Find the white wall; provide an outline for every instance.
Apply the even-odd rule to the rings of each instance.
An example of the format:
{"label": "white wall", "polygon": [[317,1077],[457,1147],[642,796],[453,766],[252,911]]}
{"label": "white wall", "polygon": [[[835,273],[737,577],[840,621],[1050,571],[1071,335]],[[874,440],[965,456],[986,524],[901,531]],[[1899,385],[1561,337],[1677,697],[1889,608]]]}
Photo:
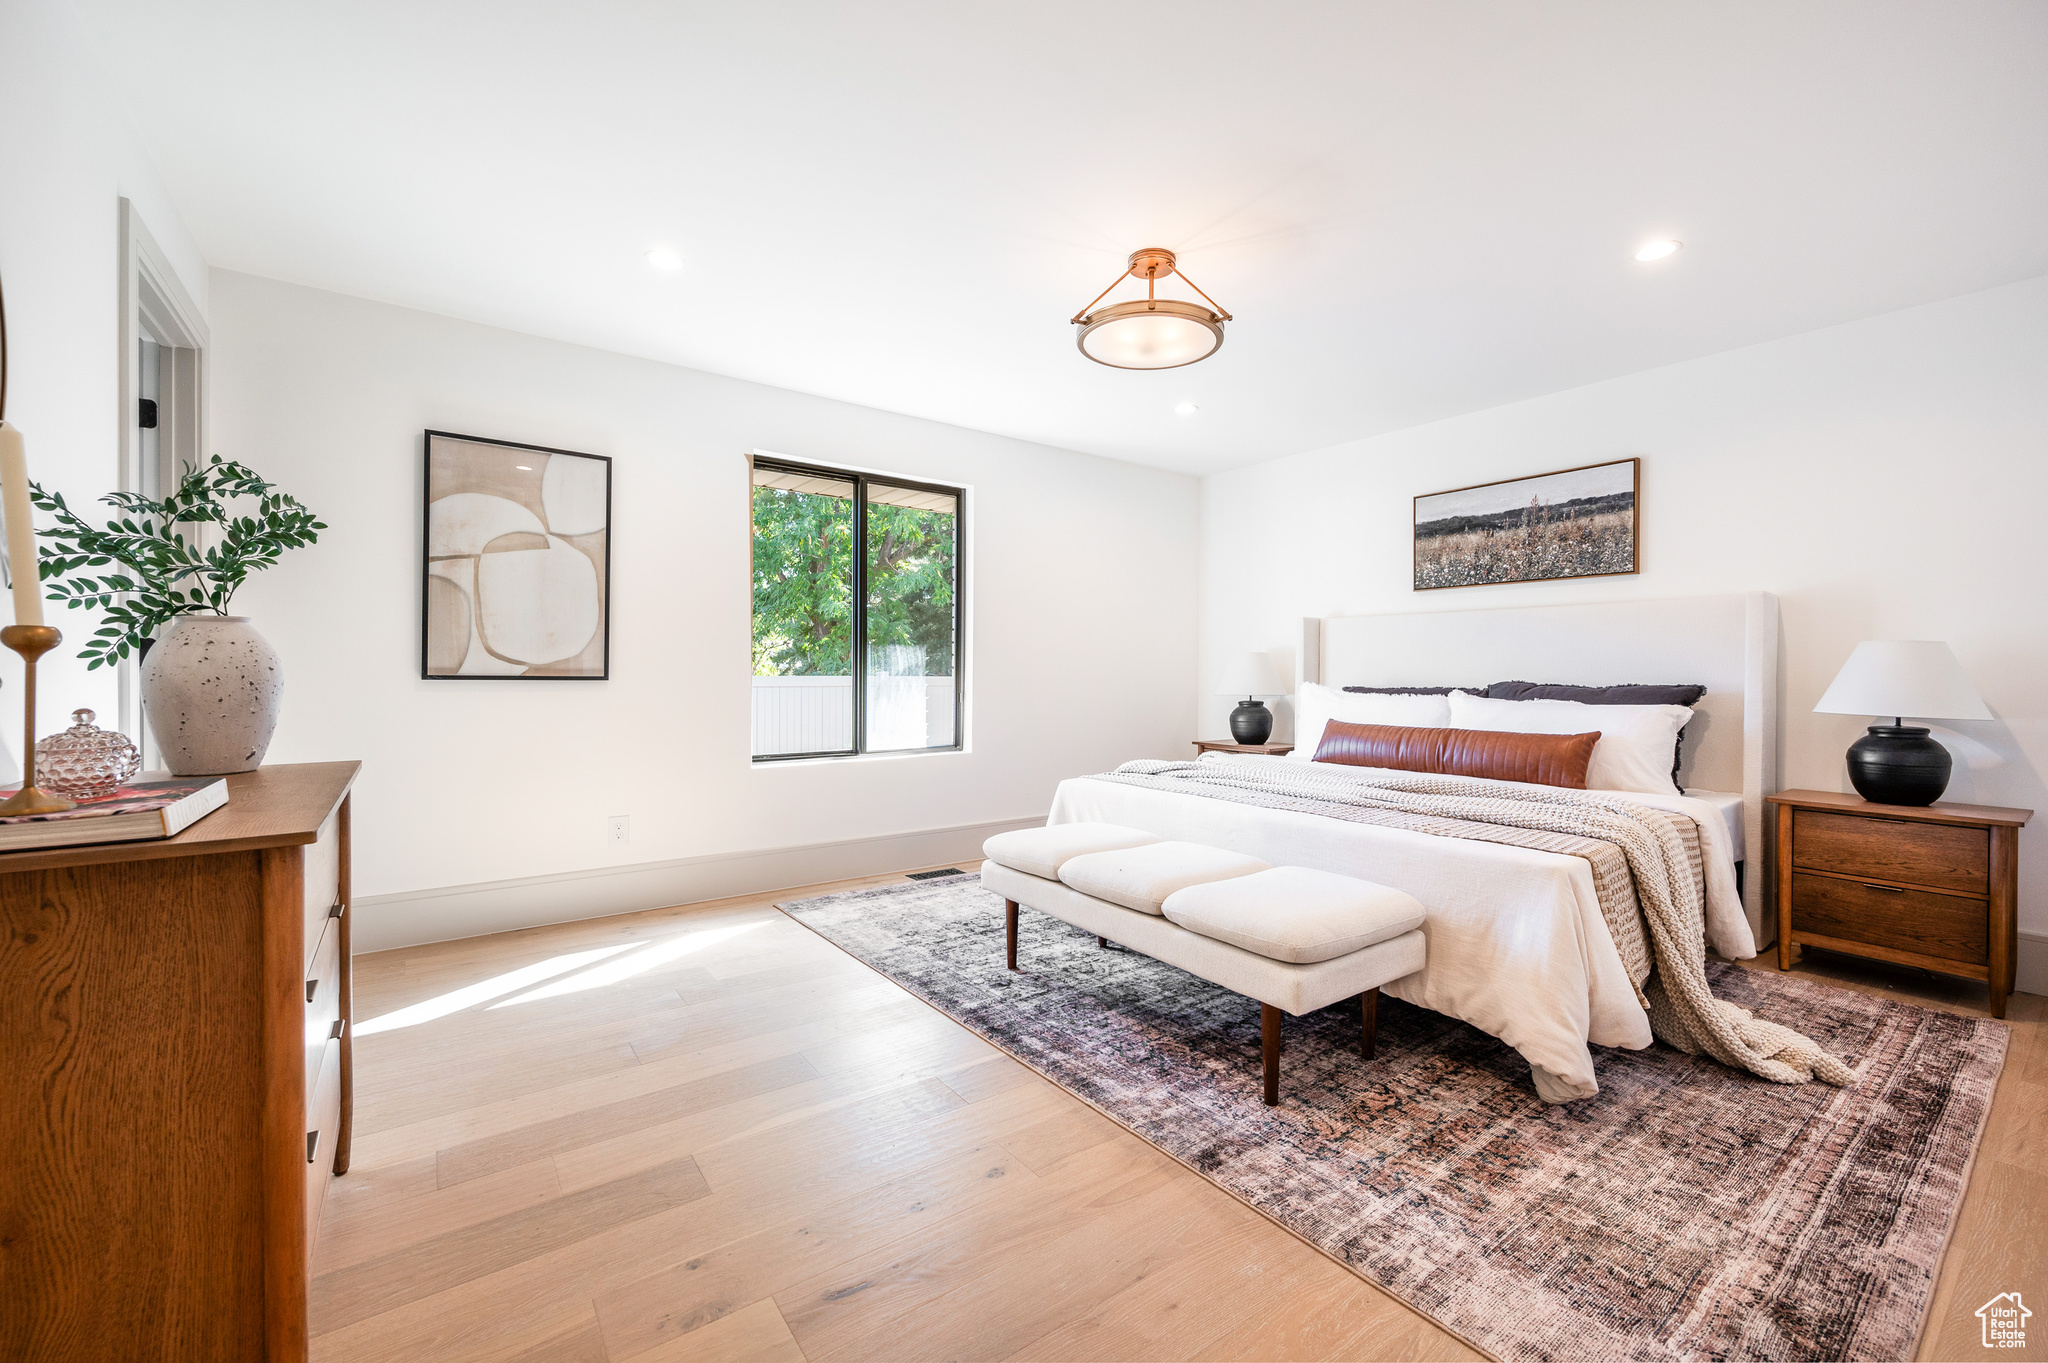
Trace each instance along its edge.
{"label": "white wall", "polygon": [[[1998,719],[1954,724],[1952,746],[1984,766],[1959,765],[1946,799],[2042,810],[2021,836],[2021,932],[2048,934],[2048,469],[2048,279],[2035,280],[1210,477],[1203,482],[1203,728],[1219,733],[1230,704],[1205,692],[1232,649],[1270,649],[1289,666],[1297,617],[1770,590],[1782,598],[1782,786],[1848,791],[1843,753],[1867,721],[1810,711],[1859,639],[1926,638],[1949,640]],[[1642,456],[1640,576],[1417,593],[1410,589],[1412,496],[1628,455]],[[1685,679],[1603,676],[1534,679],[1602,683]],[[2048,958],[2035,943],[2036,990]],[[1446,676],[1444,684],[1503,680]]]}
{"label": "white wall", "polygon": [[[215,272],[210,317],[216,356],[214,443],[304,499],[332,528],[252,583],[237,601],[284,655],[285,708],[269,761],[363,760],[355,814],[360,941],[374,947],[504,927],[508,914],[536,922],[743,887],[685,867],[608,878],[614,892],[592,890],[575,873],[1044,816],[1057,781],[1132,757],[1182,752],[1192,733],[1198,483],[1186,477],[253,277]],[[968,485],[969,753],[759,766],[750,763],[749,448]],[[419,674],[421,434],[426,427],[609,455],[616,460],[610,682],[424,681]],[[422,889],[545,878],[481,895],[417,896]],[[632,816],[631,847],[610,850],[604,824],[614,813]]]}
{"label": "white wall", "polygon": [[[57,0],[6,0],[0,42],[6,69],[0,80],[0,282],[4,282],[10,353],[7,420],[25,433],[31,476],[81,508],[117,486],[120,423],[127,418],[119,404],[119,199],[132,199],[195,302],[206,304],[206,266],[116,108],[97,50],[72,7]],[[38,665],[41,732],[64,728],[71,708],[90,705],[110,727],[118,709],[113,671],[86,672],[71,646],[89,635],[94,624],[86,615],[51,607],[45,618],[65,631],[68,644]],[[20,754],[19,657],[0,649],[0,733],[9,752]],[[0,619],[12,622],[11,607],[0,607]]]}

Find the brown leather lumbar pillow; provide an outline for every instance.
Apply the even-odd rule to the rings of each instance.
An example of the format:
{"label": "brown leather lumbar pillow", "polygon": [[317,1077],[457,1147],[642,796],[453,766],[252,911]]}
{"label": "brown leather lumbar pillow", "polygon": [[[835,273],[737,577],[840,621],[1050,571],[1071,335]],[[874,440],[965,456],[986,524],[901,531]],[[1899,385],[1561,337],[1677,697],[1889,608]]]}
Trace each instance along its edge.
{"label": "brown leather lumbar pillow", "polygon": [[1478,777],[1582,789],[1599,732],[1563,735],[1360,724],[1331,720],[1312,759],[1319,762]]}

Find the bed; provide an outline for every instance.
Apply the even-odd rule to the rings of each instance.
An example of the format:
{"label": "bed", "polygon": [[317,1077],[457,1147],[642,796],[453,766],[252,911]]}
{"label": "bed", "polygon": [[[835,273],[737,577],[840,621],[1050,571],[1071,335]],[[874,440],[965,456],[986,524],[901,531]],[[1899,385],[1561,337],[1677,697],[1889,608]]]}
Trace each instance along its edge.
{"label": "bed", "polygon": [[[1384,883],[1414,895],[1428,907],[1429,965],[1386,987],[1386,993],[1470,1022],[1514,1047],[1529,1061],[1536,1089],[1547,1101],[1562,1102],[1598,1093],[1592,1046],[1641,1048],[1652,1044],[1649,1016],[1595,895],[1593,871],[1582,857],[1472,841],[1085,777],[1061,783],[1049,822],[1101,821]],[[1776,598],[1750,595],[1303,620],[1297,677],[1331,685],[1418,686],[1519,679],[1600,683],[1690,681],[1708,686],[1687,729],[1679,778],[1688,794],[1627,796],[1683,816],[1696,826],[1705,887],[1707,944],[1730,960],[1749,957],[1769,941],[1768,875],[1737,876],[1738,861],[1764,846],[1763,803],[1775,766]],[[1240,756],[1221,759],[1246,765],[1289,762],[1289,758]]]}

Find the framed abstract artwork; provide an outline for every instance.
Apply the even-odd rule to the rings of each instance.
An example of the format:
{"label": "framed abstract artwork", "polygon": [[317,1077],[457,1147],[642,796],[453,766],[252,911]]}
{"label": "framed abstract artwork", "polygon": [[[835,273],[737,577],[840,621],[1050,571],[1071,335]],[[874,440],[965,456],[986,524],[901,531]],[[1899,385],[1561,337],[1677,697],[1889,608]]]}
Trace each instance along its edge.
{"label": "framed abstract artwork", "polygon": [[1414,590],[1637,573],[1639,459],[1631,458],[1414,497]]}
{"label": "framed abstract artwork", "polygon": [[425,434],[425,510],[421,676],[430,679],[604,679],[608,677],[611,460],[607,457],[428,430]]}

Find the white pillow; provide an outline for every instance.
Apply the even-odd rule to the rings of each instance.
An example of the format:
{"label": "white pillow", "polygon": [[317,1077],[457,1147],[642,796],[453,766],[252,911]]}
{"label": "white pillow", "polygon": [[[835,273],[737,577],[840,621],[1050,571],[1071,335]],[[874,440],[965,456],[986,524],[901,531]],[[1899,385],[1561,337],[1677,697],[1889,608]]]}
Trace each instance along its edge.
{"label": "white pillow", "polygon": [[1590,760],[1586,781],[1588,789],[1667,794],[1677,791],[1671,775],[1677,736],[1695,712],[1689,707],[1674,705],[1600,705],[1558,700],[1499,700],[1459,692],[1449,698],[1452,727],[1499,732],[1556,734],[1601,733]]}
{"label": "white pillow", "polygon": [[1450,727],[1452,722],[1448,698],[1434,695],[1397,695],[1348,693],[1337,688],[1303,682],[1294,697],[1295,741],[1290,757],[1303,761],[1312,760],[1328,722],[1333,719],[1351,723],[1420,727]]}

